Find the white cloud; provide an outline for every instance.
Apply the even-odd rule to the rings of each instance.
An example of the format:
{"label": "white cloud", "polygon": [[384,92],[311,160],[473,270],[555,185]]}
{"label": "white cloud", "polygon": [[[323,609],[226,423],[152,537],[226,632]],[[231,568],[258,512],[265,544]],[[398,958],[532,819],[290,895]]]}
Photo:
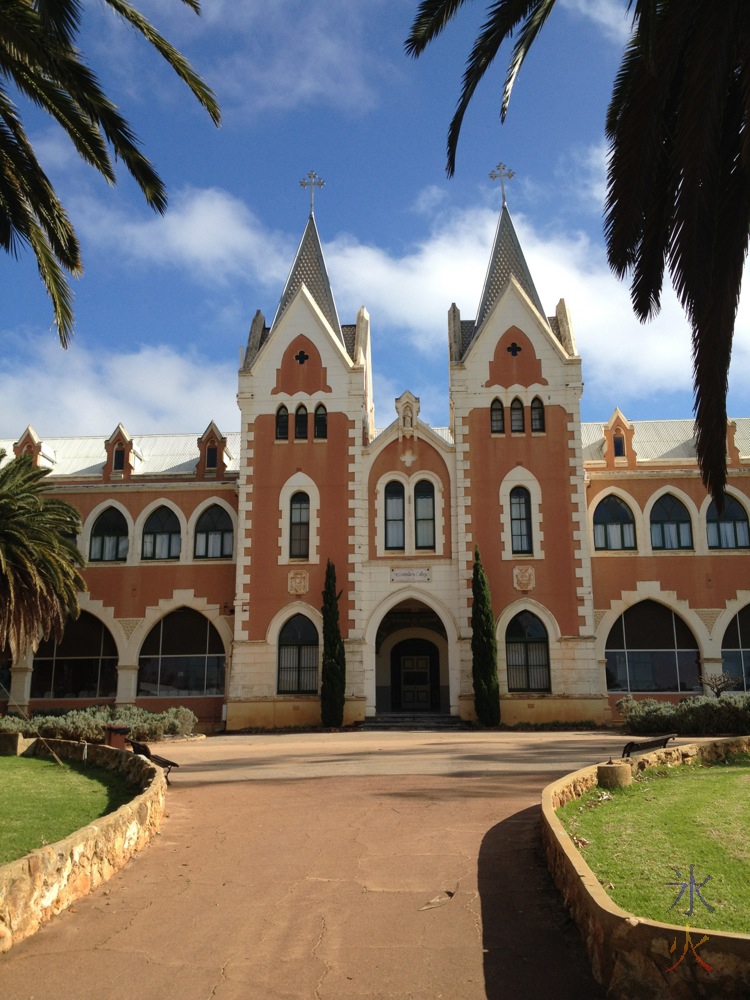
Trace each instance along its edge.
{"label": "white cloud", "polygon": [[127,352],[95,352],[85,346],[84,338],[79,336],[68,351],[61,350],[49,333],[25,330],[3,335],[5,346],[15,348],[17,358],[12,369],[0,371],[0,397],[4,401],[0,418],[0,437],[17,440],[30,423],[40,436],[109,434],[121,421],[131,433],[203,431],[213,418],[222,430],[235,430],[240,421],[235,399],[237,358],[218,365],[195,352],[175,349],[161,345],[142,346]]}
{"label": "white cloud", "polygon": [[[229,430],[239,423],[235,404],[237,356],[222,355],[224,364],[215,364],[218,344],[183,335],[179,346],[153,345],[114,353],[108,346],[92,350],[81,333],[68,353],[61,352],[49,332],[5,335],[6,356],[21,356],[0,375],[4,436],[17,437],[29,422],[41,433],[107,433],[122,420],[131,432],[202,430],[212,418]],[[428,422],[444,424],[447,416],[447,310],[455,300],[465,320],[475,317],[497,221],[496,209],[482,206],[446,211],[433,216],[433,229],[404,253],[394,253],[346,235],[327,243],[324,249],[341,320],[350,323],[363,303],[371,314],[378,424],[387,424],[393,415],[393,398],[408,388],[422,398],[422,415]],[[671,289],[665,287],[662,312],[653,322],[641,326],[632,313],[627,286],[610,274],[602,245],[584,233],[541,228],[519,212],[513,221],[545,310],[551,314],[562,296],[570,309],[586,383],[584,404],[605,420],[617,404],[632,418],[665,415],[689,417],[691,410],[691,346],[688,325]],[[259,303],[259,286],[271,290],[275,302],[292,261],[295,243],[289,235],[268,232],[239,200],[217,191],[189,191],[170,217],[145,224],[118,220],[117,244],[160,267],[184,268],[191,277],[219,276],[220,288],[203,284],[205,303],[236,303],[253,294],[252,307]],[[750,383],[750,289],[741,298],[731,375],[730,413],[743,416],[750,408],[745,386]],[[99,238],[110,222],[104,217],[97,222]]]}
{"label": "white cloud", "polygon": [[606,38],[617,43],[625,43],[630,35],[631,20],[628,14],[626,0],[561,0],[562,6],[574,12],[591,21],[599,27]]}
{"label": "white cloud", "polygon": [[194,280],[209,285],[243,277],[268,285],[283,283],[294,253],[294,243],[290,238],[266,228],[240,199],[222,190],[186,188],[176,193],[165,216],[141,215],[135,219],[92,199],[77,199],[73,204],[76,228],[93,244],[113,252],[123,252],[133,260],[186,269]]}
{"label": "white cloud", "polygon": [[[377,80],[390,71],[382,55],[376,56],[371,41],[373,26],[382,8],[393,0],[357,0],[326,0],[326,4],[311,4],[305,0],[276,0],[262,5],[255,0],[210,0],[202,5],[202,15],[198,19],[176,4],[159,1],[143,7],[162,33],[181,48],[218,96],[226,117],[236,112],[253,114],[308,107],[313,102],[360,115],[377,104]],[[142,88],[144,72],[161,85],[150,93],[164,97],[182,86],[171,80],[171,71],[159,64],[158,57],[147,58],[145,43],[102,21],[98,29],[100,46],[117,46],[119,65],[115,68],[134,95]]]}

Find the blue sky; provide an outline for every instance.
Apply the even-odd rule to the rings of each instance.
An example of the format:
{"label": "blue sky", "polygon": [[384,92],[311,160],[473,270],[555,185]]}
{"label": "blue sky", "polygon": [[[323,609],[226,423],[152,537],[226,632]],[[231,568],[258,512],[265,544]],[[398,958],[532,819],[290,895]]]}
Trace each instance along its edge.
{"label": "blue sky", "polygon": [[[626,0],[560,0],[517,81],[506,125],[499,125],[499,98],[509,51],[502,52],[465,118],[455,178],[445,179],[445,140],[468,50],[486,7],[476,2],[419,61],[405,57],[403,46],[418,0],[271,0],[204,0],[201,19],[176,0],[141,0],[139,6],[186,55],[218,95],[225,120],[218,131],[159,57],[108,11],[87,3],[82,47],[106,89],[132,123],[168,188],[171,205],[165,218],[154,216],[123,169],[114,189],[80,163],[66,138],[38,114],[26,118],[31,135],[81,237],[86,274],[75,283],[76,337],[67,353],[58,347],[49,305],[31,256],[0,259],[3,305],[0,321],[0,437],[17,439],[30,423],[42,438],[66,434],[109,435],[119,421],[132,433],[202,431],[213,418],[227,432],[240,426],[235,399],[238,358],[257,308],[271,321],[310,208],[299,181],[312,169],[327,182],[316,196],[315,213],[341,321],[352,323],[361,304],[370,311],[378,427],[391,422],[394,398],[407,388],[421,398],[421,417],[435,425],[447,424],[447,310],[455,300],[464,319],[475,317],[502,196],[487,174],[502,160],[517,173],[508,187],[509,208],[547,314],[563,296],[570,310],[584,369],[583,419],[606,421],[617,405],[632,419],[692,416],[689,328],[670,291],[657,320],[642,327],[631,314],[627,287],[610,275],[604,254],[601,219],[605,176],[604,115],[627,31]],[[750,414],[750,297],[742,297],[730,382],[729,415]]]}

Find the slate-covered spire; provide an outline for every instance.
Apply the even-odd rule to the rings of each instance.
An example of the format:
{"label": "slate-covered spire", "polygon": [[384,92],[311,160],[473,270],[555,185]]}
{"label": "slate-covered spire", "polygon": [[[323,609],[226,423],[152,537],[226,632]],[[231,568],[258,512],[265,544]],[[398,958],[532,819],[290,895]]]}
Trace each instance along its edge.
{"label": "slate-covered spire", "polygon": [[344,343],[342,332],[326,268],[321,245],[315,222],[314,215],[311,211],[293,264],[282,294],[271,328],[271,333],[300,288],[304,284],[337,337]]}
{"label": "slate-covered spire", "polygon": [[486,276],[481,300],[474,327],[472,338],[481,327],[504,292],[512,275],[516,279],[536,308],[541,316],[545,315],[506,205],[504,203],[496,231],[494,244]]}

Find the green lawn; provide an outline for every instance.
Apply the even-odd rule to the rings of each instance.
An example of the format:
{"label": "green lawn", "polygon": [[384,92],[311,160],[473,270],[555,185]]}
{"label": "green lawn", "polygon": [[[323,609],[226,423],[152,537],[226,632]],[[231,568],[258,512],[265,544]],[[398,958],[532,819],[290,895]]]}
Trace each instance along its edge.
{"label": "green lawn", "polygon": [[[607,893],[622,908],[637,915],[668,923],[750,934],[750,755],[742,755],[728,762],[709,766],[698,763],[670,768],[662,767],[644,772],[628,788],[605,792],[597,787],[558,810],[558,815]],[[689,916],[690,870],[693,865],[693,913]],[[683,884],[687,885],[679,902],[673,906]],[[712,913],[701,901],[698,894],[714,909]]]}
{"label": "green lawn", "polygon": [[0,757],[0,865],[16,859],[41,846],[53,843],[132,799],[134,789],[127,784],[119,773],[77,763],[63,762],[62,766],[50,759],[15,757]]}

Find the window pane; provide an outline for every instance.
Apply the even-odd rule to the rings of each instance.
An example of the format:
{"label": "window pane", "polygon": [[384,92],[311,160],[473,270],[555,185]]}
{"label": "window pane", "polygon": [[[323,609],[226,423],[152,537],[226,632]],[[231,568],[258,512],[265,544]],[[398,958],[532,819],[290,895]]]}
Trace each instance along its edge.
{"label": "window pane", "polygon": [[435,540],[434,515],[434,489],[431,483],[424,481],[417,484],[414,495],[415,509],[415,542],[416,548],[434,548]]}
{"label": "window pane", "polygon": [[222,555],[221,548],[222,533],[219,531],[213,531],[208,534],[208,554],[209,558],[218,558]]}
{"label": "window pane", "polygon": [[195,552],[195,556],[201,558],[206,556],[207,552],[207,536],[206,532],[196,533]]}
{"label": "window pane", "polygon": [[391,549],[403,549],[405,544],[404,508],[404,486],[400,483],[389,483],[385,489],[385,547]]}
{"label": "window pane", "polygon": [[514,400],[511,405],[511,431],[515,432],[524,431],[524,415],[523,406],[520,400]]}
{"label": "window pane", "polygon": [[222,555],[226,557],[231,557],[233,553],[233,530],[222,532]]}
{"label": "window pane", "polygon": [[103,540],[101,536],[91,536],[90,555],[89,557],[91,561],[99,561],[103,559]]}

